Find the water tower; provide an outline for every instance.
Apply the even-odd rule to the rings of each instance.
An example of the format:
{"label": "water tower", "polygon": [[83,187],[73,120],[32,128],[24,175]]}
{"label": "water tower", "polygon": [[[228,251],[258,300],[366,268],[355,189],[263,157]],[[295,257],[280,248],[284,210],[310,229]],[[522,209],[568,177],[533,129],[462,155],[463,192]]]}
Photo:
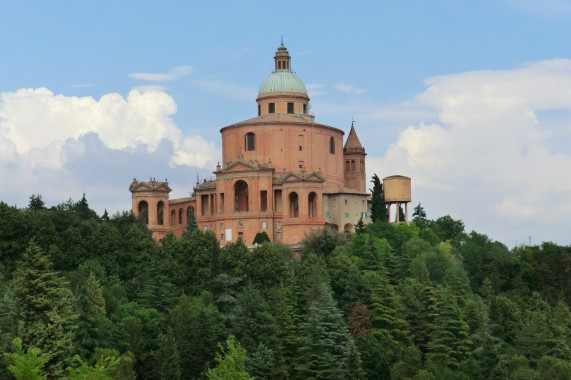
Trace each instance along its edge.
{"label": "water tower", "polygon": [[387,205],[388,217],[389,223],[391,220],[391,205],[396,203],[396,223],[400,223],[399,216],[399,207],[403,202],[405,205],[405,221],[408,221],[408,203],[411,202],[411,178],[400,175],[393,175],[383,179],[384,196],[385,202]]}

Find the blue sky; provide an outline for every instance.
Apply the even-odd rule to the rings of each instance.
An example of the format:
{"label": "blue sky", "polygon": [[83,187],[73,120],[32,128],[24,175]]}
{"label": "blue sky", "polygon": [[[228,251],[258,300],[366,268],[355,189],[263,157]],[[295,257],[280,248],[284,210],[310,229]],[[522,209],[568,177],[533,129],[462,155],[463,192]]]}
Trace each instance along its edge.
{"label": "blue sky", "polygon": [[316,120],[348,131],[352,118],[368,154],[368,171],[383,176],[402,174],[413,178],[413,206],[421,201],[431,219],[448,214],[465,222],[467,229],[484,233],[511,246],[548,240],[570,245],[571,178],[571,66],[569,38],[571,34],[571,0],[545,0],[417,1],[399,2],[377,1],[297,1],[281,2],[251,1],[202,2],[190,1],[13,1],[0,4],[0,180],[0,200],[23,207],[32,193],[41,194],[49,205],[80,198],[83,193],[98,212],[124,210],[130,208],[130,179],[168,178],[175,196],[187,196],[197,176],[208,177],[220,158],[220,127],[255,116],[257,88],[273,67],[273,55],[282,35],[292,57],[292,68],[307,86]]}

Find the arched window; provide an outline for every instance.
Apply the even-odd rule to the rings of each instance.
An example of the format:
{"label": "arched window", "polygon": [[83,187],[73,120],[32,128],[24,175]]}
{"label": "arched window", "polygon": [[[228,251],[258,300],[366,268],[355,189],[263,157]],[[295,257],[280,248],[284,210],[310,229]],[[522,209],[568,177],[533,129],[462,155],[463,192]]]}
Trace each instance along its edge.
{"label": "arched window", "polygon": [[140,218],[142,218],[145,224],[148,224],[148,203],[145,201],[141,201],[138,205],[138,214]]}
{"label": "arched window", "polygon": [[170,225],[173,226],[175,225],[175,210],[171,210],[170,221]]}
{"label": "arched window", "polygon": [[164,214],[163,216],[164,210],[164,203],[163,201],[159,201],[157,204],[157,222],[159,225],[163,225],[164,223],[164,218],[163,220]]}
{"label": "arched window", "polygon": [[248,207],[249,196],[248,189],[248,184],[242,180],[238,180],[234,186],[234,203],[236,212],[247,212],[249,208]]}
{"label": "arched window", "polygon": [[315,192],[311,192],[308,196],[308,214],[310,218],[316,218],[317,216],[317,195]]}
{"label": "arched window", "polygon": [[351,172],[355,172],[356,171],[356,167],[355,160],[351,160]]}
{"label": "arched window", "polygon": [[178,212],[179,225],[180,224],[184,223],[183,222],[183,210],[181,207]]}
{"label": "arched window", "polygon": [[346,223],[344,227],[344,233],[347,240],[351,240],[353,229],[353,225],[350,223]]}
{"label": "arched window", "polygon": [[360,160],[360,172],[363,173],[364,173],[365,169],[364,171],[364,160]]}
{"label": "arched window", "polygon": [[346,160],[348,161],[345,161],[345,171],[348,172],[350,171],[350,161]]}
{"label": "arched window", "polygon": [[299,206],[298,197],[297,193],[293,192],[292,191],[289,195],[290,211],[290,217],[292,218],[299,217]]}
{"label": "arched window", "polygon": [[330,137],[329,143],[330,153],[331,154],[335,154],[335,141],[334,137]]}

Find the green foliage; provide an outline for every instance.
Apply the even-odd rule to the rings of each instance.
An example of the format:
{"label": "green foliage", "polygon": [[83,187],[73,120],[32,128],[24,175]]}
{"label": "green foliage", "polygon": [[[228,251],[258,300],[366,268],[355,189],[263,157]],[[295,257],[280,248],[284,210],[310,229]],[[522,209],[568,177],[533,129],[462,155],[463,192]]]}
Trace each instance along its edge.
{"label": "green foliage", "polygon": [[233,335],[230,335],[226,341],[226,350],[221,344],[217,344],[220,352],[216,354],[215,360],[217,363],[216,367],[208,370],[206,375],[209,380],[227,380],[231,379],[238,380],[253,380],[245,370],[245,364],[247,357],[247,352],[240,344]]}
{"label": "green foliage", "polygon": [[329,287],[326,283],[319,281],[314,284],[312,288],[308,289],[306,296],[307,301],[305,318],[300,327],[298,354],[299,359],[296,367],[299,378],[329,379],[346,379],[346,363],[349,353],[349,345],[348,332],[341,314],[335,304]]}
{"label": "green foliage", "polygon": [[4,353],[5,358],[12,363],[7,367],[17,380],[39,380],[46,379],[43,369],[48,360],[40,355],[41,353],[40,349],[34,347],[30,347],[26,350],[23,349],[22,344],[22,340],[19,338],[15,338],[12,343],[16,352],[10,353]]}
{"label": "green foliage", "polygon": [[247,372],[253,376],[257,380],[271,380],[275,361],[273,351],[267,347],[263,343],[259,343],[258,347],[252,352],[251,357],[247,360],[246,365]]}
{"label": "green foliage", "polygon": [[330,228],[325,228],[321,229],[314,229],[307,233],[301,243],[303,253],[306,255],[313,253],[319,256],[324,257],[331,255],[336,247],[346,244],[346,240],[344,236],[338,232]]}
{"label": "green foliage", "polygon": [[41,350],[43,357],[47,359],[45,371],[49,378],[63,375],[63,370],[71,362],[71,352],[72,344],[77,316],[74,312],[72,306],[72,295],[65,282],[59,275],[51,270],[51,263],[45,254],[32,241],[24,255],[23,260],[17,268],[12,286],[14,301],[14,308],[11,315],[20,323],[20,334],[24,348],[35,347]]}
{"label": "green foliage", "polygon": [[76,380],[112,380],[111,374],[114,372],[120,360],[115,357],[110,357],[100,358],[92,367],[82,360],[79,355],[75,355],[73,359],[80,365],[76,368],[70,367],[66,367],[71,379]]}
{"label": "green foliage", "polygon": [[256,233],[255,237],[253,241],[253,244],[261,244],[267,242],[269,243],[270,241],[269,237],[265,231],[260,232]]}
{"label": "green foliage", "polygon": [[370,189],[372,196],[371,215],[371,219],[373,223],[378,221],[384,223],[388,223],[388,213],[385,202],[384,197],[383,185],[378,176],[374,174],[371,181],[373,184],[373,189]]}

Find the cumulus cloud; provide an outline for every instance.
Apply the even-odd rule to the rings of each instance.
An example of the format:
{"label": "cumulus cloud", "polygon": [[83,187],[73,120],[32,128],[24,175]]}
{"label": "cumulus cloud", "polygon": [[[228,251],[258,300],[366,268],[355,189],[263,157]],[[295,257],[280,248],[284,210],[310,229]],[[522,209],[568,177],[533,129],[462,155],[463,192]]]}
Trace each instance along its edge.
{"label": "cumulus cloud", "polygon": [[[426,83],[428,88],[413,101],[425,107],[429,107],[437,114],[438,120],[428,124],[418,123],[403,130],[382,159],[370,159],[369,166],[372,172],[407,175],[413,178],[414,190],[413,198],[438,209],[437,215],[452,214],[465,220],[470,228],[497,234],[509,244],[532,235],[540,234],[543,240],[560,240],[567,235],[563,232],[571,209],[571,153],[557,151],[555,142],[566,139],[569,144],[571,121],[571,60],[550,60],[530,64],[513,70],[471,72],[430,78]],[[544,113],[556,113],[560,118],[541,118]]]}
{"label": "cumulus cloud", "polygon": [[170,81],[178,78],[184,76],[191,74],[193,70],[191,66],[178,66],[165,73],[132,73],[127,75],[131,78],[148,81],[159,82]]}
{"label": "cumulus cloud", "polygon": [[340,83],[333,86],[333,87],[339,91],[349,94],[355,95],[359,95],[365,93],[366,91],[351,84],[344,83]]}
{"label": "cumulus cloud", "polygon": [[102,191],[104,183],[118,190],[112,196],[128,199],[123,185],[134,176],[144,177],[171,173],[187,176],[180,171],[191,166],[197,170],[212,169],[221,153],[212,142],[206,141],[200,136],[185,136],[171,118],[177,112],[177,105],[167,93],[155,91],[131,91],[127,97],[114,93],[104,95],[98,100],[91,97],[70,97],[56,94],[45,88],[39,88],[0,93],[0,168],[4,178],[10,178],[9,185],[0,190],[0,199],[6,200],[18,193],[30,194],[39,193],[47,197],[61,195],[60,201],[67,199],[75,189],[89,188],[96,192]]}

